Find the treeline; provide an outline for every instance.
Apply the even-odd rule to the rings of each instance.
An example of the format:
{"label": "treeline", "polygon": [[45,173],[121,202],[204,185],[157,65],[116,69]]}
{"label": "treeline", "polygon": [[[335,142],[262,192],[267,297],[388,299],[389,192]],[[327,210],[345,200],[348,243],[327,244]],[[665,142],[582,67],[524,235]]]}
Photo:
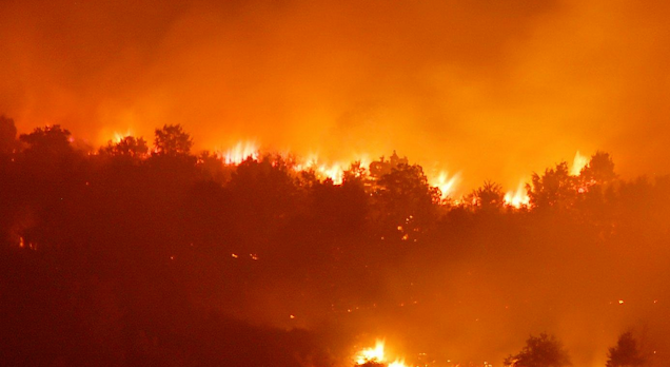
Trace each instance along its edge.
{"label": "treeline", "polygon": [[[633,243],[640,259],[654,259],[635,279],[645,281],[667,266],[667,247],[670,225],[670,178],[662,177],[619,180],[609,154],[597,152],[578,177],[570,175],[566,162],[534,175],[527,188],[530,204],[519,209],[505,204],[501,187],[490,181],[463,198],[442,199],[438,189],[430,186],[421,167],[395,155],[364,167],[354,162],[338,185],[310,170],[297,170],[294,158],[270,153],[232,166],[211,152],[193,153],[191,137],[177,124],[157,129],[151,150],[146,139],[129,136],[93,151],[77,147],[68,131],[55,124],[18,136],[12,119],[0,118],[0,229],[2,289],[2,360],[9,365],[201,365],[228,364],[258,366],[327,365],[339,360],[348,346],[328,340],[332,347],[310,333],[280,330],[312,326],[315,320],[349,334],[360,331],[361,319],[396,314],[395,305],[415,304],[428,314],[436,312],[445,296],[445,285],[435,281],[436,274],[457,277],[450,266],[457,263],[478,269],[484,263],[489,270],[481,274],[479,286],[508,289],[511,304],[535,287],[542,289],[564,281],[563,274],[591,278],[596,270],[612,275],[592,280],[604,289],[592,297],[607,298],[632,284],[608,281],[617,278]],[[668,295],[666,282],[649,281],[649,293]],[[590,264],[567,269],[576,250]],[[396,322],[416,322],[416,316],[402,316]],[[608,246],[609,260],[601,260],[602,246]],[[538,266],[553,268],[552,275],[543,275]],[[500,278],[499,269],[519,269]],[[495,312],[492,305],[480,306],[482,312]],[[564,290],[560,296],[585,289]],[[537,300],[548,294],[535,292]],[[471,292],[464,299],[476,298]]]}

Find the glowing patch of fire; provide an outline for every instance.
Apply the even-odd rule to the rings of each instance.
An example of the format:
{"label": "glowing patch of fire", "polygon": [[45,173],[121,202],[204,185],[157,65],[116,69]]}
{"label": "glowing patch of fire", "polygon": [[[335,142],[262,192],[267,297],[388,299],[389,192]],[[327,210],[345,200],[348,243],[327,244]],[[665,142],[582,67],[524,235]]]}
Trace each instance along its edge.
{"label": "glowing patch of fire", "polygon": [[114,132],[113,135],[113,140],[112,138],[113,143],[117,144],[119,143],[127,137],[133,136],[133,134],[131,130],[129,129],[124,133]]}
{"label": "glowing patch of fire", "polygon": [[447,172],[440,172],[436,179],[431,180],[430,184],[440,189],[441,193],[443,199],[447,197],[454,189],[456,184],[461,175],[457,174],[449,178]]}
{"label": "glowing patch of fire", "polygon": [[[355,358],[356,365],[363,365],[370,362],[374,363],[385,364],[387,363],[387,358],[385,352],[384,341],[378,339],[374,348],[370,348],[364,349],[359,352]],[[403,360],[395,359],[394,361],[387,364],[388,367],[407,367]]]}
{"label": "glowing patch of fire", "polygon": [[233,147],[227,151],[219,154],[219,155],[223,160],[226,164],[232,164],[236,165],[241,163],[250,157],[256,161],[259,157],[259,147],[253,142],[248,141],[244,142],[239,142]]}
{"label": "glowing patch of fire", "polygon": [[516,191],[510,191],[505,194],[504,199],[505,204],[509,205],[516,208],[520,208],[524,206],[529,206],[530,199],[527,194],[525,188],[524,184],[522,181],[517,187]]}
{"label": "glowing patch of fire", "polygon": [[571,175],[576,176],[580,175],[582,169],[588,164],[590,160],[588,156],[585,156],[581,155],[579,151],[577,151],[573,160],[573,163],[570,172]]}

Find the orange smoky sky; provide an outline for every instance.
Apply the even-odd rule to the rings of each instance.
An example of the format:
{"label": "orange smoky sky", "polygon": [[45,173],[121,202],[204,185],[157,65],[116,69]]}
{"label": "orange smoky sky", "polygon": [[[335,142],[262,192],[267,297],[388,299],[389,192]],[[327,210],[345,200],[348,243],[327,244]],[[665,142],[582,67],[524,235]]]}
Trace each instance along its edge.
{"label": "orange smoky sky", "polygon": [[14,118],[22,133],[40,125],[60,123],[95,146],[105,143],[116,132],[129,132],[151,138],[155,127],[177,122],[193,135],[198,149],[226,148],[241,140],[252,140],[269,149],[289,149],[300,155],[316,153],[328,160],[350,160],[364,153],[373,158],[396,151],[429,169],[438,168],[463,175],[463,187],[472,188],[489,178],[500,182],[507,188],[516,187],[520,180],[561,160],[571,160],[577,150],[589,155],[600,149],[611,152],[623,176],[669,173],[670,163],[670,5],[665,1],[568,0],[376,1],[171,1],[4,0],[0,4],[0,112]]}

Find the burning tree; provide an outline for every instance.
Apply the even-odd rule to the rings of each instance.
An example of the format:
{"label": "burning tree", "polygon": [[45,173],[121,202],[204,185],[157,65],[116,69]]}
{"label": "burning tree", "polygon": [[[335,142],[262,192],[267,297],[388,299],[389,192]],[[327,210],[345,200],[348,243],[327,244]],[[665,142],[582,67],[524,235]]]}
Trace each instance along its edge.
{"label": "burning tree", "polygon": [[404,361],[397,359],[392,362],[388,362],[388,358],[385,353],[384,341],[377,340],[375,347],[364,349],[356,356],[354,367],[406,367]]}

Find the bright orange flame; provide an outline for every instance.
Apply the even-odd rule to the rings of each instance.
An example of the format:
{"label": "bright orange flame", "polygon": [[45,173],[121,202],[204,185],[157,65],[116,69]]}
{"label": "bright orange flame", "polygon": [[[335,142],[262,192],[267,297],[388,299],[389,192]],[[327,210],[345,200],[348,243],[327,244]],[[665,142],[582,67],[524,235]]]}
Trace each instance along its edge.
{"label": "bright orange flame", "polygon": [[516,191],[510,191],[505,194],[504,199],[505,204],[516,208],[520,208],[529,205],[530,199],[527,194],[525,187],[524,181],[521,181],[517,187]]}
{"label": "bright orange flame", "polygon": [[316,171],[326,177],[330,178],[334,184],[341,184],[343,180],[344,169],[342,168],[346,166],[336,163],[330,166],[326,165],[321,165],[317,166]]}
{"label": "bright orange flame", "polygon": [[392,362],[387,366],[389,367],[406,367],[404,360],[397,360],[393,362]]}
{"label": "bright orange flame", "polygon": [[458,173],[450,177],[449,177],[447,172],[442,171],[436,176],[438,177],[429,178],[429,183],[433,186],[439,188],[443,199],[447,197],[455,188],[456,184],[460,179],[460,173]]}
{"label": "bright orange flame", "polygon": [[110,140],[114,143],[117,144],[119,143],[127,137],[132,136],[133,136],[133,132],[129,129],[124,133],[121,133],[117,131],[116,130],[113,134],[113,138]]}
{"label": "bright orange flame", "polygon": [[[324,179],[328,178],[332,180],[334,184],[338,185],[342,184],[345,172],[353,162],[359,162],[361,167],[369,167],[371,161],[368,154],[356,154],[356,157],[350,162],[339,161],[326,163],[322,162],[317,154],[312,153],[305,159],[300,159],[294,164],[293,169],[298,172],[313,170],[319,178]],[[218,152],[217,155],[223,160],[225,164],[238,165],[248,158],[256,160],[260,158],[259,146],[254,141],[240,141],[231,148],[224,152]],[[450,176],[446,171],[441,171],[436,175],[428,178],[430,185],[439,188],[443,199],[452,194],[458,182],[461,178],[459,173]],[[115,138],[118,142],[124,137],[120,134],[115,133]]]}
{"label": "bright orange flame", "polygon": [[356,359],[356,363],[361,365],[370,362],[382,362],[385,360],[384,345],[384,340],[377,340],[374,348],[370,348],[364,349],[358,353]]}
{"label": "bright orange flame", "polygon": [[236,165],[241,163],[250,157],[256,161],[259,157],[259,149],[255,142],[249,141],[245,141],[243,142],[239,142],[233,147],[225,152],[219,153],[219,155],[223,160],[227,164],[232,164]]}
{"label": "bright orange flame", "polygon": [[[296,163],[294,169],[299,172],[312,169],[320,178],[328,178],[332,180],[334,184],[338,185],[342,184],[345,170],[348,170],[351,163],[340,162],[326,163],[321,162],[317,154],[309,154],[306,160]],[[369,165],[369,160],[365,155],[353,160],[361,163],[361,168]]]}
{"label": "bright orange flame", "polygon": [[573,163],[571,169],[570,174],[574,176],[578,176],[581,172],[581,171],[589,162],[589,158],[590,157],[581,155],[579,151],[577,151],[573,160]]}
{"label": "bright orange flame", "polygon": [[[355,359],[357,365],[362,365],[369,362],[382,363],[386,363],[387,359],[385,352],[385,342],[378,339],[374,348],[369,348],[361,350],[357,355]],[[396,359],[392,362],[388,363],[388,367],[407,367],[404,361],[400,359]]]}

